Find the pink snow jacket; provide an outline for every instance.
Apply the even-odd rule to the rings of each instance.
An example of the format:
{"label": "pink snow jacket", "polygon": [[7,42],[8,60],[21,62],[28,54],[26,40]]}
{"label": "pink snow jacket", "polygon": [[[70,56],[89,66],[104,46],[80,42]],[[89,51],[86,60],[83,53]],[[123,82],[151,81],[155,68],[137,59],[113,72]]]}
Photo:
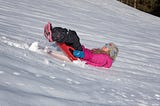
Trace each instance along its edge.
{"label": "pink snow jacket", "polygon": [[96,54],[92,52],[92,51],[88,49],[83,46],[82,46],[84,54],[84,58],[81,60],[86,61],[86,65],[87,64],[100,67],[110,68],[112,65],[113,60],[108,56],[110,55],[104,54]]}

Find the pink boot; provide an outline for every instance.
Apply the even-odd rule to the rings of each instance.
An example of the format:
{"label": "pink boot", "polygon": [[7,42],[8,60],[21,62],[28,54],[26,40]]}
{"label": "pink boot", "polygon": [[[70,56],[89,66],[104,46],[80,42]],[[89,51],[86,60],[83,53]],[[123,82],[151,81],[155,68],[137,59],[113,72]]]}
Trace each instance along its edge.
{"label": "pink boot", "polygon": [[44,29],[44,33],[45,37],[50,41],[48,42],[52,42],[53,41],[52,36],[52,31],[51,30],[52,26],[50,22],[47,22],[49,23],[45,25]]}

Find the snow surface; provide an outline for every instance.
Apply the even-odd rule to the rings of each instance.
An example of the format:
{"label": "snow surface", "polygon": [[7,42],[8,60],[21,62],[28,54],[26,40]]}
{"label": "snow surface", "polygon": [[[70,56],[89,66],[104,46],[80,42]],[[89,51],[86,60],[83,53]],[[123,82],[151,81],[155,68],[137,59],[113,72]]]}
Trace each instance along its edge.
{"label": "snow surface", "polygon": [[[0,106],[160,106],[160,18],[153,16],[130,7],[115,0],[0,0]],[[43,49],[48,48],[52,50],[58,50],[53,43],[48,43],[43,34],[43,26],[49,21],[55,26],[65,27],[76,31],[80,38],[82,44],[89,48],[95,48],[102,47],[107,42],[113,42],[118,45],[120,52],[118,57],[110,69],[99,68],[99,67],[88,66],[81,62],[76,62],[72,63],[59,60],[48,55],[41,51],[40,48]]]}

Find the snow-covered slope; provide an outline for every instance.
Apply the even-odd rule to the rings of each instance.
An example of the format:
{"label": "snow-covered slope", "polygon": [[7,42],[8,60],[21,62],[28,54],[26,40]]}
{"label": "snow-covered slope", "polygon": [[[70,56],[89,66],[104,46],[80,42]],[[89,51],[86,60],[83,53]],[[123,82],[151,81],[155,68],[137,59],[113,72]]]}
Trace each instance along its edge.
{"label": "snow-covered slope", "polygon": [[[160,19],[154,16],[147,14],[125,5],[115,0],[0,0],[0,106],[116,106],[160,106],[160,28]],[[119,46],[120,52],[118,57],[111,69],[98,68],[90,66],[87,66],[80,62],[74,63],[68,63],[51,57],[39,50],[38,46],[43,48],[47,46],[51,49],[56,50],[54,43],[48,43],[43,34],[43,26],[49,21],[55,26],[65,27],[71,29],[76,30],[81,40],[82,44],[89,48],[95,48],[103,46],[107,42],[114,42]],[[35,48],[31,48],[32,44]]]}

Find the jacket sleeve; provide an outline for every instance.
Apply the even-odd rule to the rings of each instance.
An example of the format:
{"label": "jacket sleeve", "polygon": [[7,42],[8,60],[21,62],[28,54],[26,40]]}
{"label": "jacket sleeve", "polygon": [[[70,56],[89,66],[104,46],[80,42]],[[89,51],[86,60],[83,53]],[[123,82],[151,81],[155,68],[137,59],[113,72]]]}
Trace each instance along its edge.
{"label": "jacket sleeve", "polygon": [[86,48],[82,45],[82,47],[84,54],[84,58],[82,59],[87,60],[88,60],[92,58],[93,54],[94,53],[90,52],[92,51]]}
{"label": "jacket sleeve", "polygon": [[105,68],[110,68],[112,65],[113,61],[108,55],[107,60],[107,64],[104,65]]}

